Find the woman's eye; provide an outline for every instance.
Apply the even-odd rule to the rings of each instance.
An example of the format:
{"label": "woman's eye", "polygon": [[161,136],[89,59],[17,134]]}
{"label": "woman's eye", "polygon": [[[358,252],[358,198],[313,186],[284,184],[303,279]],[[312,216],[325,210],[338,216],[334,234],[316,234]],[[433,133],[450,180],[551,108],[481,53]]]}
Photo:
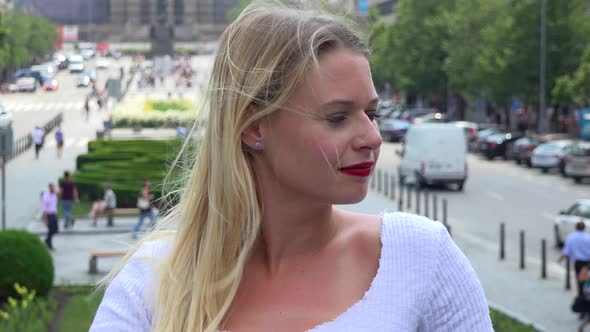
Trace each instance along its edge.
{"label": "woman's eye", "polygon": [[339,116],[330,116],[326,118],[329,123],[333,124],[337,124],[342,122],[347,119],[347,117],[342,115],[337,115]]}
{"label": "woman's eye", "polygon": [[370,120],[373,121],[381,117],[382,115],[378,113],[374,110],[366,112],[366,113]]}

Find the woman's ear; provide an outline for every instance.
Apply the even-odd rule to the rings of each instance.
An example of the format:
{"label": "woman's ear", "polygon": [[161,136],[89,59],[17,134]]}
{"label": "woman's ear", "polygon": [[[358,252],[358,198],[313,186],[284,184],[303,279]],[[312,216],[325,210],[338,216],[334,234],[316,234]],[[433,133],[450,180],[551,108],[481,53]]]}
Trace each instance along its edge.
{"label": "woman's ear", "polygon": [[[241,135],[242,144],[246,145],[249,149],[256,151],[262,151],[263,147],[263,141],[264,137],[263,133],[264,131],[262,127],[263,117],[253,122],[245,128]],[[246,111],[249,117],[255,111],[255,107],[251,104]]]}

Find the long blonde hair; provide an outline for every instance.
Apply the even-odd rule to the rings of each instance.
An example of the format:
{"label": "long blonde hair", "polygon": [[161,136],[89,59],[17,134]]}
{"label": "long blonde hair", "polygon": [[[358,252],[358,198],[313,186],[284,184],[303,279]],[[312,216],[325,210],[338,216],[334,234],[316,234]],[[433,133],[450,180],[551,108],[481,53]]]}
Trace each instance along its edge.
{"label": "long blonde hair", "polygon": [[[277,111],[293,93],[311,67],[318,64],[318,58],[323,52],[338,48],[352,49],[367,57],[368,51],[364,36],[351,27],[349,23],[340,18],[305,8],[297,2],[271,1],[256,1],[245,9],[233,23],[229,25],[220,38],[204,105],[207,114],[205,134],[180,200],[165,219],[165,224],[176,226],[173,248],[161,265],[152,329],[159,332],[213,332],[221,328],[240,284],[244,267],[260,232],[261,208],[257,195],[253,170],[250,163],[250,150],[242,144],[241,134],[245,128],[255,121]],[[163,230],[145,237],[138,245],[163,235]],[[108,278],[112,278],[117,273],[115,269]]]}

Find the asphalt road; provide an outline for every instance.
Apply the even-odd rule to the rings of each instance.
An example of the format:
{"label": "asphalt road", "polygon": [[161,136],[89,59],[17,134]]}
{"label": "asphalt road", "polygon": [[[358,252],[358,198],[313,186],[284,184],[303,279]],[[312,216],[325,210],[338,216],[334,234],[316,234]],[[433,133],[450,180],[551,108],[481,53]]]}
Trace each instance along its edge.
{"label": "asphalt road", "polygon": [[[540,257],[541,238],[546,238],[548,246],[548,259],[554,262],[559,257],[559,252],[554,246],[554,237],[553,224],[558,212],[571,206],[576,199],[590,197],[590,183],[576,184],[570,179],[563,178],[556,173],[544,174],[537,170],[517,165],[513,162],[500,160],[488,161],[477,155],[469,155],[468,159],[469,173],[464,192],[460,192],[442,187],[430,187],[430,191],[439,197],[448,199],[448,209],[449,223],[453,230],[471,236],[484,246],[497,249],[499,245],[499,226],[502,221],[506,223],[506,254],[514,257],[518,255],[519,230],[525,230],[526,256]],[[392,174],[397,174],[397,166],[400,159],[395,152],[401,145],[393,143],[384,143],[377,167]],[[442,213],[441,203],[439,204],[439,220]],[[412,209],[416,205],[413,201]]]}

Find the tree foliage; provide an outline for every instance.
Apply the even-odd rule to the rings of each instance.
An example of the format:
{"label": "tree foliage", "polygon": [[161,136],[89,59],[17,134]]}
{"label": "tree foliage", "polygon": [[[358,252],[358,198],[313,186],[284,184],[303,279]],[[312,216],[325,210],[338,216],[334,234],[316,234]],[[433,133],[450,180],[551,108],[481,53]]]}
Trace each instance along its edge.
{"label": "tree foliage", "polygon": [[56,25],[43,18],[23,15],[17,12],[11,11],[12,12],[0,13],[0,71],[9,68],[16,69],[44,56],[48,53],[52,51],[57,38]]}
{"label": "tree foliage", "polygon": [[[375,25],[372,40],[374,53],[371,58],[376,83],[380,85],[384,79],[405,91],[426,97],[444,94],[445,83],[449,82],[453,91],[471,99],[482,98],[502,104],[515,97],[532,104],[538,103],[540,71],[540,0],[425,0],[421,1],[400,0],[395,9],[396,17],[392,24],[384,27]],[[569,0],[565,1],[547,1],[546,22],[547,39],[546,56],[546,96],[561,81],[565,82],[565,75],[571,75],[577,68],[584,49],[590,42],[590,24],[587,0]],[[562,82],[559,91],[569,91]]]}

